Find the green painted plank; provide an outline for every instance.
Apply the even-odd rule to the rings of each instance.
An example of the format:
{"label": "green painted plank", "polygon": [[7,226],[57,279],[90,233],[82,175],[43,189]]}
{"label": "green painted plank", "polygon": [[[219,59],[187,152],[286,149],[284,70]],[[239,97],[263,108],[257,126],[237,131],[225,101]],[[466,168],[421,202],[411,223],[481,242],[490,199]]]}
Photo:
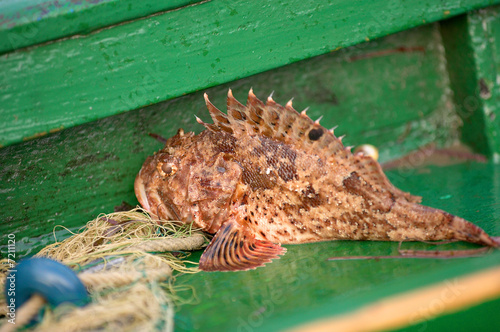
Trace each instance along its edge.
{"label": "green painted plank", "polygon": [[123,0],[97,0],[93,1],[75,0],[1,0],[0,5],[0,54],[8,52],[21,48],[76,34],[87,34],[94,30],[125,21],[139,18],[163,11],[174,9],[197,2],[192,0],[145,1]]}
{"label": "green painted plank", "polygon": [[[175,317],[176,331],[285,331],[289,328],[319,319],[329,318],[350,312],[389,296],[427,286],[447,279],[452,288],[455,278],[473,272],[495,266],[499,266],[500,252],[479,259],[435,260],[395,260],[334,262],[326,260],[334,255],[396,255],[398,244],[377,242],[368,243],[340,241],[288,246],[286,255],[263,268],[241,273],[203,273],[178,277],[177,284],[192,287],[198,301],[191,305],[183,305]],[[478,312],[476,319],[489,321],[493,323],[498,320],[498,315],[490,318],[487,312]],[[464,322],[462,331],[477,330],[475,321]],[[430,326],[432,322],[421,326]]]}
{"label": "green painted plank", "polygon": [[254,74],[408,28],[459,14],[474,8],[483,7],[500,1],[471,0],[419,1],[394,2],[382,0],[365,2],[360,6],[348,0],[322,2],[297,0],[287,2],[214,0],[97,32],[80,38],[68,39],[30,49],[8,53],[0,57],[0,116],[0,145],[7,145],[72,126],[173,98],[191,92]]}
{"label": "green painted plank", "polygon": [[[338,126],[337,135],[347,135],[344,141],[348,146],[370,143],[379,147],[382,160],[397,157],[430,142],[446,145],[458,139],[458,128],[450,125],[455,117],[449,93],[447,76],[444,70],[444,58],[438,26],[431,24],[389,36],[379,40],[321,56],[207,90],[213,102],[224,110],[227,88],[232,87],[236,97],[244,101],[251,86],[263,100],[273,90],[275,99],[283,104],[293,96],[295,108],[300,110],[310,105],[309,114],[314,118],[324,115],[322,122],[327,127]],[[203,97],[200,92],[173,100],[68,129],[43,138],[0,149],[0,206],[4,220],[0,225],[0,243],[9,232],[15,232],[24,250],[35,249],[52,239],[51,232],[55,224],[71,228],[80,226],[100,213],[110,211],[124,200],[134,204],[133,181],[145,158],[162,146],[146,135],[149,131],[168,137],[174,134],[179,127],[199,131],[202,127],[195,122],[194,114],[210,122]]]}
{"label": "green painted plank", "polygon": [[462,139],[478,151],[492,157],[496,162],[500,161],[500,6],[496,6],[477,11],[446,21],[442,22],[443,37],[451,83],[451,87],[454,92],[457,111],[463,121]]}
{"label": "green painted plank", "polygon": [[490,154],[496,162],[500,162],[500,5],[492,8],[472,13],[468,15],[470,22],[470,29],[471,39],[475,55],[475,60],[477,71],[477,85],[476,89],[483,106],[482,111],[484,115],[484,134],[489,142]]}

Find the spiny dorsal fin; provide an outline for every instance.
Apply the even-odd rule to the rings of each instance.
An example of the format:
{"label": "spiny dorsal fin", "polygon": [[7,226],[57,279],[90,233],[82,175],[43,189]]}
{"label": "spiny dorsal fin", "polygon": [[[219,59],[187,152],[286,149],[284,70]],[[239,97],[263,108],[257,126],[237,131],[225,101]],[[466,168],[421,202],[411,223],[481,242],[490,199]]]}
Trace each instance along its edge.
{"label": "spiny dorsal fin", "polygon": [[335,158],[345,159],[347,163],[355,163],[358,167],[358,174],[366,180],[382,189],[386,190],[396,197],[401,197],[411,202],[419,203],[421,198],[402,191],[392,185],[382,170],[378,162],[369,157],[351,154],[351,147],[344,147],[342,143],[343,136],[338,138],[329,130],[320,125],[321,116],[317,121],[311,120],[307,115],[305,110],[299,113],[292,107],[292,101],[288,102],[284,108],[273,100],[271,96],[267,99],[267,104],[263,107],[263,103],[255,97],[252,90],[250,90],[249,97],[249,106],[247,103],[247,109],[251,106],[263,109],[261,117],[266,125],[265,132],[261,131],[263,134],[267,133],[268,127],[273,127],[268,136],[279,140],[288,141],[293,144],[299,143],[303,148],[308,148],[312,150],[323,150],[327,156],[331,156]]}
{"label": "spiny dorsal fin", "polygon": [[353,155],[350,147],[344,147],[342,140],[343,136],[338,138],[333,134],[333,130],[328,130],[319,124],[320,119],[313,121],[307,115],[305,110],[299,114],[293,107],[291,99],[285,106],[276,103],[270,95],[265,104],[255,96],[252,89],[250,89],[246,106],[238,102],[229,89],[227,103],[228,115],[224,114],[213,105],[205,94],[206,103],[213,120],[214,125],[204,124],[208,129],[214,131],[218,128],[239,138],[244,134],[253,135],[257,134],[291,144],[295,145],[299,148],[315,151],[322,151],[329,160],[349,164],[357,168],[357,173],[363,178],[379,188],[388,191],[396,197],[401,197],[411,202],[419,203],[421,198],[402,191],[393,186],[383,172],[379,164],[370,157],[359,154]]}
{"label": "spiny dorsal fin", "polygon": [[417,203],[421,203],[421,197],[412,195],[410,193],[404,192],[394,186],[389,180],[384,173],[379,163],[371,157],[365,156],[359,153],[355,154],[350,158],[354,165],[357,169],[357,174],[363,178],[363,179],[371,184],[380,188],[386,190],[395,196],[395,198],[403,198],[410,202]]}
{"label": "spiny dorsal fin", "polygon": [[315,122],[308,117],[305,112],[299,113],[293,108],[291,100],[284,107],[273,100],[271,95],[267,100],[265,104],[257,98],[251,89],[249,92],[246,107],[237,101],[229,89],[227,102],[228,114],[224,114],[213,105],[205,94],[205,100],[215,126],[219,127],[223,131],[232,134],[236,137],[246,134],[253,135],[257,134],[274,139],[296,145],[300,148],[309,149],[323,149],[326,155],[339,154],[345,155],[344,147],[339,139],[336,138],[333,133],[320,125],[319,121]]}
{"label": "spiny dorsal fin", "polygon": [[247,117],[246,111],[246,107],[235,99],[230,88],[228,91],[227,103],[228,117],[231,123],[233,131],[235,136],[240,136],[252,129],[251,125],[246,125]]}
{"label": "spiny dorsal fin", "polygon": [[222,112],[218,109],[209,101],[208,96],[205,92],[204,96],[207,107],[214,123],[219,129],[228,133],[233,134],[233,131],[227,115]]}
{"label": "spiny dorsal fin", "polygon": [[209,124],[202,121],[199,117],[195,116],[196,119],[198,123],[202,125],[207,129],[213,132],[219,132],[222,130],[219,127],[214,124]]}

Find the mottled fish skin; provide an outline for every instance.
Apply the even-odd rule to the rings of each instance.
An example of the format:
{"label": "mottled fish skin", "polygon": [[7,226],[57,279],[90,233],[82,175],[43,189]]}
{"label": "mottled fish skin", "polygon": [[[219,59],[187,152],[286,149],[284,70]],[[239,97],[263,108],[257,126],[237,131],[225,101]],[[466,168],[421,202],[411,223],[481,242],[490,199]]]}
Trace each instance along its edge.
{"label": "mottled fish skin", "polygon": [[[184,133],[181,128],[174,137],[168,139],[164,148],[146,160],[136,179],[135,186],[136,194],[143,207],[160,218],[177,219],[201,228],[210,233],[216,233],[221,227],[225,230],[216,236],[202,257],[200,268],[207,270],[243,270],[257,267],[283,253],[284,249],[273,244],[291,244],[331,240],[381,240],[385,241],[432,240],[461,240],[495,247],[499,246],[499,242],[471,223],[443,211],[420,205],[420,198],[401,191],[391,184],[376,161],[361,154],[352,154],[333,133],[310,119],[305,112],[299,113],[294,110],[291,101],[282,107],[269,97],[265,105],[250,91],[246,106],[241,104],[228,92],[228,115],[216,109],[204,95],[214,124],[207,124],[198,119],[207,129],[199,134]],[[249,242],[249,248],[236,244],[237,240]]]}

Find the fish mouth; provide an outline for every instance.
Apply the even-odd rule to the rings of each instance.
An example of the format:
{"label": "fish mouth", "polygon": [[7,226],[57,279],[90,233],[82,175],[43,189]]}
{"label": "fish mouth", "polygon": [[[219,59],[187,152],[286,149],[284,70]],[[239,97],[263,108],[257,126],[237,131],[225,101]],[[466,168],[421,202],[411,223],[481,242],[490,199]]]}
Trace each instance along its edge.
{"label": "fish mouth", "polygon": [[160,219],[160,216],[167,219],[172,220],[181,220],[178,212],[175,208],[171,201],[164,203],[156,191],[150,192],[149,195],[147,194],[144,182],[140,171],[136,178],[134,184],[134,188],[135,194],[141,206],[155,219]]}
{"label": "fish mouth", "polygon": [[143,208],[149,212],[151,212],[151,208],[148,200],[147,197],[143,180],[141,176],[141,172],[140,171],[136,177],[134,184],[134,188],[135,194],[140,204]]}

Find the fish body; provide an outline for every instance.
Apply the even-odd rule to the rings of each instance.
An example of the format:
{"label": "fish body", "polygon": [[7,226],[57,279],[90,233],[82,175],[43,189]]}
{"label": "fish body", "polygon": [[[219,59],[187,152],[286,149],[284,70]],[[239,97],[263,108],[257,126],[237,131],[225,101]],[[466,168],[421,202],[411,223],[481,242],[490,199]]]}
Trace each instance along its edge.
{"label": "fish body", "polygon": [[330,240],[366,240],[399,241],[461,240],[498,248],[500,241],[473,224],[443,211],[420,205],[421,198],[399,190],[391,184],[376,161],[360,153],[351,153],[333,133],[309,118],[305,112],[298,113],[289,101],[284,107],[278,104],[270,97],[265,104],[250,91],[246,106],[239,103],[229,90],[227,102],[228,114],[219,111],[204,95],[213,123],[209,124],[197,119],[207,129],[197,135],[179,130],[177,134],[167,140],[164,148],[146,160],[135,181],[135,191],[139,201],[146,210],[160,218],[174,219],[190,223],[210,233],[216,234],[200,259],[200,269],[208,271],[228,271],[252,269],[262,265],[287,251],[279,244],[294,244]]}

